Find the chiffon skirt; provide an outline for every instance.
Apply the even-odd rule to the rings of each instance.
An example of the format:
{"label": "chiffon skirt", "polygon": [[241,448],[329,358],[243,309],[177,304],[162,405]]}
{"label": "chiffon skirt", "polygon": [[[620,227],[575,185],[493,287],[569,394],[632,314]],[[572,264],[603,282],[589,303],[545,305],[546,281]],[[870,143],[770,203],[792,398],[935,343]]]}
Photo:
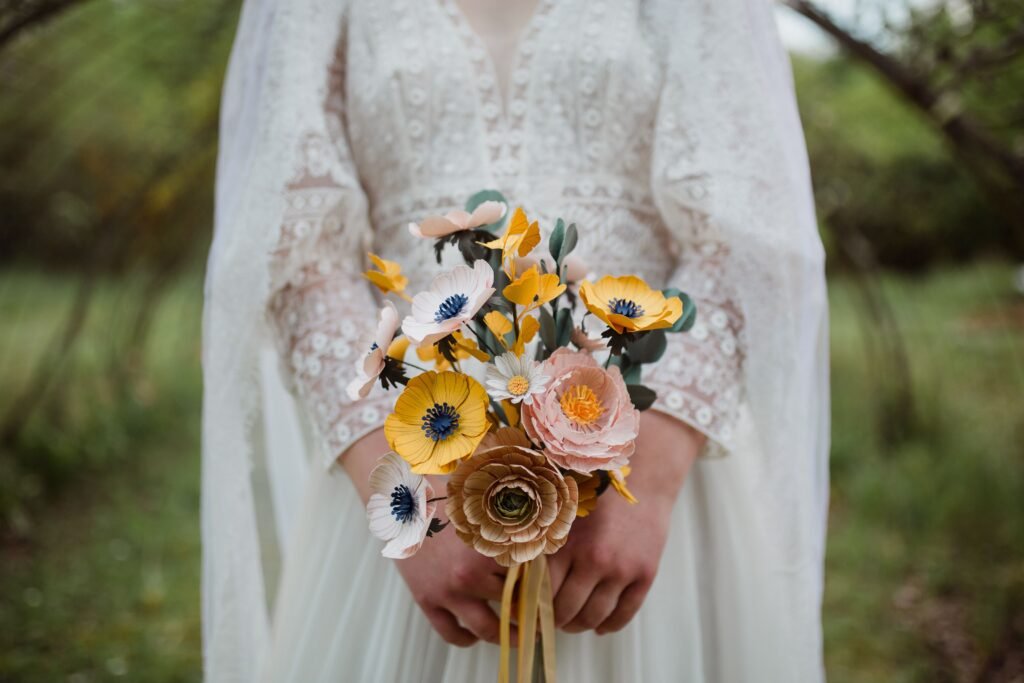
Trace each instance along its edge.
{"label": "chiffon skirt", "polygon": [[[625,629],[608,635],[557,633],[557,676],[562,683],[685,681],[695,683],[764,682],[808,680],[799,673],[816,669],[816,663],[799,660],[817,656],[796,646],[801,637],[790,616],[793,587],[789,575],[766,567],[766,544],[746,485],[745,453],[739,448],[728,457],[696,462],[674,508],[670,532],[656,579],[639,613]],[[265,682],[477,683],[495,680],[498,667],[498,647],[484,642],[465,649],[447,645],[434,631],[413,600],[393,562],[380,556],[381,543],[369,535],[361,502],[345,471],[337,465],[310,474],[303,506],[287,552],[274,618],[272,643],[261,664]]]}

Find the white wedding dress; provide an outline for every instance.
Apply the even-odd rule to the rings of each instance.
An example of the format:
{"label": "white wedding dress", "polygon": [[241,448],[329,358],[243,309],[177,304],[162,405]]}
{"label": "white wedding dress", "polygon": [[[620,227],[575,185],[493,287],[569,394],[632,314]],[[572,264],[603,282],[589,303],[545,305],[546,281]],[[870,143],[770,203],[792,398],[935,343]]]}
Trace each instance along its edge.
{"label": "white wedding dress", "polygon": [[497,674],[497,648],[484,643],[465,649],[448,647],[432,630],[396,570],[367,530],[361,502],[337,459],[358,438],[381,425],[395,394],[379,390],[355,405],[344,394],[379,303],[361,275],[367,248],[402,264],[414,293],[439,270],[429,245],[408,235],[406,224],[459,206],[476,190],[495,187],[549,231],[556,216],[580,226],[579,254],[595,274],[637,274],[656,286],[676,286],[695,297],[699,318],[690,334],[672,336],[671,347],[649,384],[660,394],[655,407],[705,432],[710,444],[680,494],[658,576],[638,616],[619,634],[558,634],[558,672],[561,681],[822,681],[820,620],[828,448],[827,323],[822,250],[816,231],[804,150],[785,56],[778,44],[768,3],[757,0],[538,0],[504,7],[508,15],[488,22],[481,0],[249,0],[245,5],[225,88],[215,239],[210,258],[204,331],[204,632],[207,681],[488,681]]}

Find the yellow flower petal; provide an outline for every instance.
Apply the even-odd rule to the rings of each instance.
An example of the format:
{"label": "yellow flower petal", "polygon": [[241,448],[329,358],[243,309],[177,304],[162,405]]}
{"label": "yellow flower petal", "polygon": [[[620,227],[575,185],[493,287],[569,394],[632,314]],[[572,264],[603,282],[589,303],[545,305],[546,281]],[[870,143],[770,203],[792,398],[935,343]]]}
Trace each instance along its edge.
{"label": "yellow flower petal", "polygon": [[397,360],[404,360],[407,351],[410,344],[408,337],[400,337],[393,340],[386,351],[386,355]]}
{"label": "yellow flower petal", "polygon": [[503,343],[505,335],[513,331],[513,324],[507,317],[498,311],[491,311],[484,316],[484,322],[488,329]]}
{"label": "yellow flower petal", "polygon": [[385,260],[372,253],[367,253],[371,261],[379,271],[368,270],[363,275],[384,293],[393,292],[402,296],[409,279],[401,274],[401,266],[395,262]]}
{"label": "yellow flower petal", "polygon": [[538,331],[540,326],[536,317],[528,316],[520,320],[520,329],[519,336],[514,343],[512,351],[518,356],[521,356],[525,350],[525,346],[532,340]]}
{"label": "yellow flower petal", "polygon": [[521,275],[513,282],[504,288],[503,293],[505,298],[514,303],[523,306],[529,306],[534,303],[537,296],[538,290],[540,284],[539,271],[537,266],[533,266]]}

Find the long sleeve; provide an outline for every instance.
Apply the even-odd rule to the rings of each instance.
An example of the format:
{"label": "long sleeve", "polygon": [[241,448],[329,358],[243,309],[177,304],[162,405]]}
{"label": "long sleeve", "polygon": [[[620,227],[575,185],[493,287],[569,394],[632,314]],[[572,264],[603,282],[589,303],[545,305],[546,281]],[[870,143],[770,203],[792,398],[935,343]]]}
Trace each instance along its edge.
{"label": "long sleeve", "polygon": [[334,461],[358,438],[382,424],[390,397],[377,393],[355,405],[345,392],[376,318],[377,303],[368,283],[362,276],[362,257],[369,234],[365,195],[360,185],[345,134],[342,60],[339,56],[332,67],[323,108],[323,129],[309,131],[302,137],[294,176],[285,189],[287,204],[272,262],[273,279],[269,313],[288,382],[300,399],[318,439],[325,465]]}

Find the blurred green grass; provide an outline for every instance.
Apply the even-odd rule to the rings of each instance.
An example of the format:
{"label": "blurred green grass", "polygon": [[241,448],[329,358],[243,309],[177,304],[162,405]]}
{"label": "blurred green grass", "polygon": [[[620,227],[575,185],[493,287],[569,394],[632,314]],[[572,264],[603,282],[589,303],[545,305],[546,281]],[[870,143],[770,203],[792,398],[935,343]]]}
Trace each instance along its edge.
{"label": "blurred green grass", "polygon": [[[876,424],[888,385],[866,352],[856,280],[844,276],[831,282],[834,431],[832,509],[825,604],[826,659],[831,682],[1000,680],[1024,649],[1024,409],[1024,299],[1013,290],[1010,266],[990,264],[934,272],[924,277],[885,275],[880,285],[898,321],[910,361],[915,411],[899,439],[884,440]],[[103,281],[83,337],[44,410],[26,430],[24,458],[41,458],[47,467],[22,467],[19,495],[52,488],[57,494],[39,495],[25,514],[26,535],[3,541],[0,572],[0,680],[15,682],[58,681],[188,681],[200,678],[198,468],[200,277],[194,271],[175,283],[163,297],[145,353],[145,372],[125,390],[114,387],[120,347],[113,333],[132,305],[136,283],[130,277]],[[0,335],[0,384],[19,387],[44,335],[56,328],[74,284],[60,276],[18,270],[0,272],[0,314],[6,323]]]}

